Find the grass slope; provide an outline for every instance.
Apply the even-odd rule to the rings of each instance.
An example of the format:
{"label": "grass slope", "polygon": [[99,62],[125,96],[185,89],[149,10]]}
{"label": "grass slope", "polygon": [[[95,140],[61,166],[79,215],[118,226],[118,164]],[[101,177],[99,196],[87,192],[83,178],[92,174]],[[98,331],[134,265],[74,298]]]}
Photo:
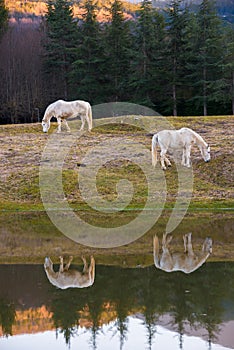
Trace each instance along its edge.
{"label": "grass slope", "polygon": [[[0,210],[26,210],[30,209],[43,210],[40,194],[39,183],[39,172],[42,153],[55,126],[53,124],[49,134],[43,134],[39,124],[26,124],[22,125],[0,125],[1,168],[0,177]],[[233,118],[228,116],[218,117],[175,117],[167,118],[170,124],[177,128],[185,126],[189,127],[200,133],[211,146],[211,160],[208,164],[203,161],[197,147],[192,148],[192,157],[194,181],[192,201],[190,205],[191,209],[203,207],[208,208],[227,208],[232,205],[233,193],[232,187],[233,181],[232,161],[233,133]],[[95,121],[96,126],[91,133],[84,133],[71,148],[65,160],[63,168],[63,185],[65,195],[70,205],[77,209],[87,209],[87,205],[80,194],[78,176],[82,159],[88,151],[105,142],[110,145],[117,140],[123,140],[127,146],[125,151],[131,153],[133,139],[144,148],[151,150],[151,137],[146,136],[146,130],[153,132],[158,131],[158,117],[144,117],[136,121],[136,127],[129,124],[115,123],[111,124],[109,119]],[[127,209],[136,209],[144,207],[148,193],[146,178],[138,165],[125,159],[114,159],[106,162],[106,158],[110,156],[108,147],[105,154],[97,154],[97,158],[103,157],[101,166],[97,174],[97,183],[98,195],[109,201],[116,200],[117,196],[116,184],[125,177],[131,182],[134,188],[134,196]],[[172,207],[176,199],[178,187],[177,170],[174,162],[173,166],[160,176],[165,176],[167,191],[166,207]],[[144,118],[144,128],[140,127]],[[63,138],[63,133],[57,137]]]}

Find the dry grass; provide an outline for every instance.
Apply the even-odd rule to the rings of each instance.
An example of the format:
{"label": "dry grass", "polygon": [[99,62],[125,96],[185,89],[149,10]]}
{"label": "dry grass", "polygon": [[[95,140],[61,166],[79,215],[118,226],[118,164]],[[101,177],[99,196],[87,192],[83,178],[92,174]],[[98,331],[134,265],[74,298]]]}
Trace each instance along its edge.
{"label": "dry grass", "polygon": [[[27,124],[23,125],[0,125],[1,169],[0,174],[0,242],[0,262],[36,262],[42,263],[45,255],[49,255],[57,259],[59,255],[74,255],[76,263],[80,262],[79,256],[92,254],[96,257],[97,263],[114,264],[125,266],[149,265],[153,263],[152,250],[152,237],[156,233],[160,236],[164,232],[170,213],[168,208],[149,232],[132,244],[106,250],[85,247],[66,238],[56,229],[43,211],[39,187],[39,171],[42,154],[45,146],[56,125],[52,125],[49,135],[42,133],[41,124]],[[131,221],[138,214],[137,210],[144,207],[148,192],[145,175],[137,164],[127,159],[117,158],[107,159],[116,141],[125,140],[126,152],[139,158],[143,155],[131,145],[133,141],[150,151],[151,140],[146,131],[156,132],[160,123],[158,117],[147,117],[135,119],[129,116],[126,123],[121,123],[122,117],[107,119],[107,124],[103,126],[103,120],[96,120],[93,132],[82,135],[70,149],[63,166],[63,186],[65,195],[71,207],[77,210],[77,215],[93,225],[104,227],[115,227]],[[192,157],[194,178],[193,197],[188,213],[174,233],[173,246],[177,251],[182,248],[182,234],[193,231],[195,249],[200,249],[203,239],[210,235],[214,241],[214,253],[210,259],[217,260],[233,260],[234,237],[231,211],[221,211],[231,206],[233,198],[233,173],[232,169],[233,119],[230,115],[221,117],[189,117],[167,118],[176,129],[186,125],[200,133],[211,146],[211,162],[207,164],[203,162],[197,149],[193,148]],[[90,208],[82,198],[79,187],[79,171],[82,167],[82,157],[91,149],[104,142],[112,146],[103,153],[97,152],[96,156],[102,163],[97,174],[97,195],[108,201],[116,201],[118,194],[117,183],[125,177],[132,183],[134,194],[125,211],[116,214],[102,213]],[[167,186],[167,199],[165,207],[172,208],[176,199],[178,186],[176,166],[174,165],[164,173]],[[134,121],[136,125],[132,126],[127,122]],[[65,134],[57,135],[62,140]],[[199,210],[205,207],[209,212]]]}
{"label": "dry grass", "polygon": [[[37,124],[25,124],[23,125],[12,125],[0,126],[1,167],[0,178],[0,196],[1,208],[28,208],[32,207],[42,209],[39,187],[39,171],[41,156],[49,136],[41,133],[41,126]],[[194,175],[193,200],[190,207],[218,207],[229,206],[233,198],[232,186],[233,182],[232,159],[233,119],[230,115],[223,117],[188,117],[168,118],[169,122],[177,128],[187,126],[192,128],[202,135],[211,146],[211,162],[207,165],[201,158],[199,150],[195,147],[192,152],[193,171]],[[142,157],[141,151],[134,155],[133,139],[137,143],[150,150],[151,138],[146,136],[145,129],[155,132],[158,121],[157,117],[144,117],[144,129],[141,128],[142,120],[136,121],[136,127],[119,123],[110,124],[109,118],[106,125],[100,125],[103,121],[96,121],[97,126],[91,133],[82,135],[76,144],[72,146],[63,166],[63,181],[64,191],[69,203],[80,208],[87,207],[83,200],[79,190],[78,175],[83,156],[91,149],[106,141],[114,150],[116,140],[123,140],[130,155]],[[106,200],[115,200],[117,196],[116,184],[125,177],[132,183],[134,190],[134,197],[128,207],[139,208],[143,207],[147,196],[147,185],[144,174],[138,166],[130,161],[121,159],[116,159],[105,162],[111,151],[107,148],[103,154],[97,152],[97,158],[103,161],[97,175],[97,187],[100,195]],[[177,172],[174,163],[172,168],[164,173],[167,183],[167,206],[172,206],[177,194]]]}

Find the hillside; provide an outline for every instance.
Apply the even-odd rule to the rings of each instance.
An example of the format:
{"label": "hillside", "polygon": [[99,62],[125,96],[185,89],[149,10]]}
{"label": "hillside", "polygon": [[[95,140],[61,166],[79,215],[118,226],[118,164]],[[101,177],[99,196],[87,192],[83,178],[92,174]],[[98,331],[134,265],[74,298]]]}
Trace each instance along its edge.
{"label": "hillside", "polygon": [[[45,14],[47,10],[46,1],[36,0],[26,0],[22,1],[18,0],[5,0],[6,5],[9,10],[11,18],[16,20],[20,18],[30,18],[34,20],[38,19]],[[97,3],[98,8],[97,19],[102,22],[108,20],[108,14],[107,9],[114,0],[109,1],[103,0],[98,0]],[[123,1],[124,11],[125,18],[129,19],[133,17],[134,12],[139,8],[139,5],[132,3]],[[74,16],[81,17],[82,13],[82,9],[80,7],[80,1],[74,1],[73,10]]]}
{"label": "hillside", "polygon": [[[6,5],[10,11],[11,17],[16,18],[23,18],[27,17],[32,18],[35,20],[36,18],[44,15],[46,11],[46,1],[36,0],[5,0]],[[230,22],[234,23],[234,8],[232,0],[216,0],[217,6],[217,11],[221,18]],[[137,9],[139,9],[140,4],[139,0],[134,0],[126,1],[128,0],[123,1],[124,10],[125,14],[125,17],[129,19],[134,17],[134,14]],[[108,17],[105,8],[107,8],[113,0],[109,1],[105,0],[98,0],[97,3],[99,10],[97,15],[98,21],[106,21]],[[159,9],[163,9],[168,2],[168,0],[151,0],[154,7]],[[78,17],[80,16],[82,12],[79,5],[81,1],[73,1],[74,5],[73,7],[74,15]],[[201,3],[201,0],[187,0],[187,4],[189,4],[193,10],[196,10],[198,5]]]}
{"label": "hillside", "polygon": [[[217,11],[220,17],[225,20],[229,22],[234,23],[234,7],[233,0],[216,0]],[[199,5],[201,4],[202,0],[186,0],[182,3],[190,6],[192,10],[196,11]],[[165,7],[165,5],[170,1],[168,0],[152,0],[152,3],[155,8],[157,8],[161,9]]]}
{"label": "hillside", "polygon": [[[42,155],[51,133],[58,126],[53,123],[49,134],[42,133],[41,124],[8,125],[0,125],[1,164],[0,183],[0,219],[1,225],[0,255],[4,261],[17,262],[22,261],[41,262],[44,256],[77,255],[77,250],[81,255],[93,254],[103,263],[130,266],[140,264],[147,265],[152,263],[152,236],[156,233],[162,236],[177,197],[178,185],[178,174],[172,157],[172,167],[164,172],[156,165],[159,172],[154,181],[159,185],[158,175],[165,177],[167,194],[163,212],[157,223],[141,238],[130,244],[120,247],[109,249],[90,248],[83,245],[78,245],[61,234],[51,222],[44,209],[41,199],[39,184],[39,173],[42,162]],[[79,217],[96,227],[122,226],[134,220],[144,207],[148,196],[148,185],[144,174],[139,167],[133,162],[119,158],[119,154],[109,160],[117,142],[125,145],[127,154],[132,154],[140,160],[144,151],[151,148],[151,139],[141,127],[143,120],[139,117],[128,116],[138,127],[134,127],[128,124],[121,123],[122,117],[118,118],[119,122],[110,118],[106,119],[107,125],[102,125],[103,119],[95,120],[92,132],[82,135],[70,149],[63,164],[62,174],[64,197],[69,205]],[[200,133],[211,146],[211,160],[208,164],[204,162],[197,147],[192,150],[192,159],[194,180],[193,195],[188,212],[181,223],[175,231],[176,236],[173,240],[173,245],[182,248],[182,235],[192,231],[196,237],[196,250],[200,246],[205,237],[210,236],[215,240],[215,253],[211,256],[215,260],[233,260],[233,244],[234,244],[232,211],[233,201],[233,131],[233,119],[230,115],[223,117],[172,117],[167,119],[176,128],[188,126]],[[91,166],[98,167],[98,162],[103,161],[96,175],[96,185],[98,197],[110,202],[116,200],[119,193],[119,183],[126,178],[128,187],[130,182],[134,191],[130,202],[123,211],[110,213],[96,210],[88,206],[80,191],[80,170],[85,169],[82,158],[94,148],[96,161]],[[143,117],[147,130],[156,131],[157,117]],[[151,200],[150,213],[154,216],[159,208],[154,196]],[[68,133],[54,134],[62,143]],[[98,147],[104,143],[109,145],[103,153]],[[152,169],[150,155],[145,169]],[[160,198],[162,194],[157,188],[156,198]],[[141,146],[138,150],[134,147],[135,143]],[[96,201],[95,194],[91,199]],[[74,127],[70,120],[70,128]]]}
{"label": "hillside", "polygon": [[[223,117],[186,117],[168,118],[171,124],[178,128],[186,125],[200,133],[211,146],[211,160],[208,164],[203,161],[197,147],[193,147],[192,156],[194,179],[194,195],[191,206],[213,206],[222,207],[230,204],[233,195],[232,188],[233,181],[232,162],[232,141],[233,119],[229,116]],[[48,135],[42,134],[41,124],[26,124],[22,125],[0,125],[1,158],[0,191],[0,202],[5,205],[10,204],[17,207],[21,202],[25,205],[35,205],[42,208],[38,183],[40,162],[43,150],[48,140]],[[77,188],[77,164],[82,164],[82,158],[88,150],[102,142],[121,137],[126,143],[131,142],[133,138],[150,150],[152,139],[146,136],[146,131],[123,124],[111,124],[108,118],[108,125],[95,127],[91,133],[82,136],[82,142],[76,147],[72,147],[69,162],[65,164],[64,173],[65,188],[69,202],[84,209],[84,204]],[[145,178],[139,176],[139,169],[130,164],[116,161],[104,167],[100,173],[100,192],[109,200],[113,200],[115,196],[115,189],[117,179],[113,180],[113,172],[118,178],[130,176],[129,180],[138,187],[132,206],[138,207],[144,205],[147,189],[144,183]],[[177,194],[177,172],[174,164],[171,169],[165,173],[169,191],[167,198],[168,205],[172,204]],[[142,117],[148,125],[147,130],[156,131],[157,117]],[[95,126],[103,122],[95,119]],[[141,125],[141,119],[138,124]]]}

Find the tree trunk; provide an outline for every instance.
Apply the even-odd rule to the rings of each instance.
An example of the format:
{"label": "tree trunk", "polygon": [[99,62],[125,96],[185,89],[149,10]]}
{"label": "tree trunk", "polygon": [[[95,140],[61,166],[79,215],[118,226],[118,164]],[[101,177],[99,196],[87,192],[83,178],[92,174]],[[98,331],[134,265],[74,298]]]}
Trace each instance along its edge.
{"label": "tree trunk", "polygon": [[173,90],[173,116],[177,116],[177,105],[176,90],[176,86],[174,83],[172,88]]}
{"label": "tree trunk", "polygon": [[207,116],[207,92],[206,77],[207,73],[206,68],[205,66],[203,69],[203,115],[206,116]]}
{"label": "tree trunk", "polygon": [[232,74],[232,113],[234,116],[234,71]]}
{"label": "tree trunk", "polygon": [[173,116],[177,116],[177,103],[176,86],[175,82],[176,80],[177,66],[177,62],[175,57],[174,56],[173,65],[173,76],[174,82],[172,87],[173,101]]}

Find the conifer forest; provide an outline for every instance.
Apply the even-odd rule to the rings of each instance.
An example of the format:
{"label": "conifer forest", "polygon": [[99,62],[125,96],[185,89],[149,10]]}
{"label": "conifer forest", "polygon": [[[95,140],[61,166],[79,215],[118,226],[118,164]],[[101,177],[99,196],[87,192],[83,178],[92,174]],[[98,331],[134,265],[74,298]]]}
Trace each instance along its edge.
{"label": "conifer forest", "polygon": [[87,100],[92,105],[109,102],[130,102],[150,107],[162,115],[182,116],[203,115],[234,115],[234,30],[233,23],[224,20],[218,15],[215,0],[202,0],[195,10],[189,3],[185,5],[183,0],[169,0],[163,9],[154,8],[150,0],[143,0],[134,12],[126,8],[121,0],[114,0],[106,7],[101,21],[98,15],[101,6],[94,0],[85,0],[79,4],[80,15],[74,13],[74,2],[62,0],[47,0],[45,13],[40,16],[27,18],[11,17],[5,1],[0,0],[0,123],[21,123],[37,121],[41,118],[48,104],[58,99],[71,100]]}

